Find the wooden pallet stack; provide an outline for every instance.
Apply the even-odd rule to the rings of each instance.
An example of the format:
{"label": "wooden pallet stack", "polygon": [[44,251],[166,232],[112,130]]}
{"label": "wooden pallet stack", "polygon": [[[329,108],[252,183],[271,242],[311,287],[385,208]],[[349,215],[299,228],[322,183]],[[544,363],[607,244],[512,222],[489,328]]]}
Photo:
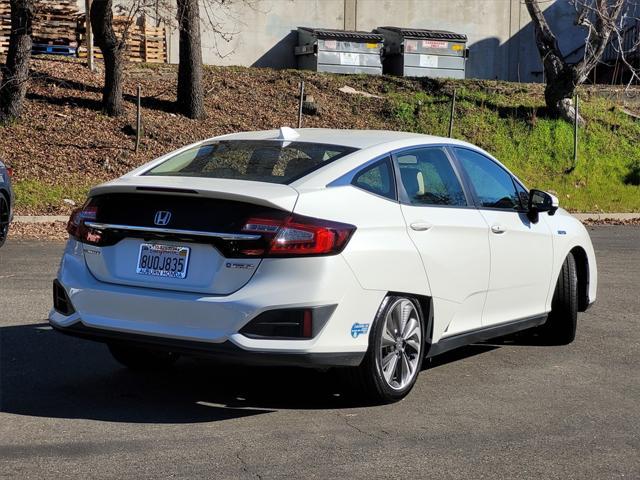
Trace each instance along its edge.
{"label": "wooden pallet stack", "polygon": [[128,44],[129,59],[135,62],[158,63],[164,63],[167,61],[166,56],[166,41],[165,30],[162,26],[146,25],[144,21],[142,26],[138,27],[132,31]]}
{"label": "wooden pallet stack", "polygon": [[[33,53],[59,53],[69,55],[75,55],[78,44],[76,16],[80,13],[75,0],[38,0],[34,12],[33,30],[32,35],[34,48]],[[0,53],[7,53],[11,28],[10,7],[9,0],[0,0]]]}
{"label": "wooden pallet stack", "polygon": [[[85,15],[80,13],[75,0],[38,0],[34,14],[33,35],[33,53],[76,55],[86,58],[87,54],[85,31],[86,33]],[[143,17],[135,19],[119,16],[114,16],[114,27],[117,33],[121,35],[127,29],[127,60],[134,62],[165,63],[167,59],[167,53],[165,29],[151,24]],[[6,54],[8,50],[11,27],[10,8],[9,0],[0,0],[0,54]],[[94,50],[96,58],[103,58],[97,45]]]}
{"label": "wooden pallet stack", "polygon": [[8,0],[0,1],[0,54],[5,54],[8,52],[9,42],[10,33],[11,29],[10,6]]}
{"label": "wooden pallet stack", "polygon": [[76,0],[41,0],[36,3],[35,18],[33,28],[33,35],[34,53],[56,53],[71,54],[75,55],[78,44],[77,26],[76,18],[79,13]]}
{"label": "wooden pallet stack", "polygon": [[[128,61],[135,62],[158,63],[164,63],[167,61],[166,52],[166,41],[165,30],[162,26],[158,27],[148,24],[144,16],[138,19],[131,19],[127,17],[118,16],[114,16],[114,29],[117,35],[121,36],[126,29],[127,31],[127,40],[126,57]],[[87,55],[84,19],[79,19],[78,25],[78,29],[80,33],[80,46],[78,52],[78,56],[85,59]],[[96,58],[101,59],[103,58],[102,54],[94,39],[94,53]]]}

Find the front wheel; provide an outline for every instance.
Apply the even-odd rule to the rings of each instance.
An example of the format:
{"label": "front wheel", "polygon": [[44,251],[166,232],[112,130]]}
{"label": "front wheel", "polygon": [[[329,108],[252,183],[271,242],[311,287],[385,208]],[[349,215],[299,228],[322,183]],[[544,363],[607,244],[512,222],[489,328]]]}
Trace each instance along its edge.
{"label": "front wheel", "polygon": [[350,384],[350,390],[358,396],[372,403],[390,403],[400,400],[406,396],[414,386],[422,365],[425,326],[424,319],[419,303],[415,299],[399,296],[389,296],[383,302],[375,318],[369,340],[369,347],[362,364],[358,367],[347,369],[345,373]]}
{"label": "front wheel", "polygon": [[145,371],[154,371],[166,369],[174,364],[178,360],[179,355],[173,352],[159,350],[122,343],[110,343],[108,346],[110,352],[116,361],[128,368],[132,370]]}
{"label": "front wheel", "polygon": [[566,345],[571,343],[575,339],[577,324],[578,302],[578,283],[576,266],[574,256],[570,252],[564,262],[561,269],[552,300],[552,309],[545,324],[539,327],[536,332],[542,343],[549,345]]}

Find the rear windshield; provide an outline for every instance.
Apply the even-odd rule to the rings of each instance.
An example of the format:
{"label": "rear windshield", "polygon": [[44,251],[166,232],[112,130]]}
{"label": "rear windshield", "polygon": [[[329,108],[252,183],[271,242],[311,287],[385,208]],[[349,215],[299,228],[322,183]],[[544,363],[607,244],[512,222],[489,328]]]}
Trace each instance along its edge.
{"label": "rear windshield", "polygon": [[273,183],[288,184],[329,163],[355,151],[355,148],[327,144],[281,141],[253,141],[232,140],[212,142],[189,149],[174,156],[146,172],[145,175],[164,176],[181,176],[248,180]]}

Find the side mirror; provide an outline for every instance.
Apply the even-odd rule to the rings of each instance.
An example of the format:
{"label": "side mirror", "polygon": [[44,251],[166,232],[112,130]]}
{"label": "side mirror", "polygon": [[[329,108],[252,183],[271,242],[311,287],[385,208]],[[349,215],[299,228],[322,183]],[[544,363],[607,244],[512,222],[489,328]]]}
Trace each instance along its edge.
{"label": "side mirror", "polygon": [[553,216],[559,207],[559,203],[558,198],[546,192],[532,188],[529,193],[528,216],[531,221],[535,223],[539,220],[539,213],[544,212],[548,212],[549,215]]}

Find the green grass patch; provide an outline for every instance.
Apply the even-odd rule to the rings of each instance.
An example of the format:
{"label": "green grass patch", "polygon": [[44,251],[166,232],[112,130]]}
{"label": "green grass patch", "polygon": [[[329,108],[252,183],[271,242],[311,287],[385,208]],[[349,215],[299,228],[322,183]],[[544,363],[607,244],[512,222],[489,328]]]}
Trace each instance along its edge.
{"label": "green grass patch", "polygon": [[[316,99],[319,114],[305,116],[304,125],[309,127],[380,128],[448,136],[450,95],[456,88],[457,100],[453,136],[484,148],[504,163],[529,186],[554,192],[560,199],[561,205],[572,211],[619,212],[640,212],[640,123],[633,120],[611,101],[599,95],[609,95],[600,88],[583,87],[581,91],[581,111],[588,124],[580,129],[578,162],[573,166],[573,129],[571,124],[546,116],[543,95],[544,85],[480,80],[445,80],[362,75],[344,76],[307,71],[260,69],[241,67],[209,66],[205,67],[205,84],[217,91],[206,97],[208,118],[195,123],[171,112],[167,81],[177,74],[175,64],[138,64],[127,67],[131,78],[141,82],[149,101],[144,110],[146,136],[143,140],[143,151],[136,155],[131,152],[130,126],[132,109],[121,119],[108,118],[97,109],[87,108],[97,99],[90,87],[99,79],[88,75],[78,62],[38,59],[31,65],[38,73],[30,84],[30,90],[39,100],[28,99],[28,107],[42,112],[0,127],[0,157],[10,161],[16,172],[17,212],[34,214],[65,213],[71,209],[65,198],[80,204],[91,186],[100,179],[112,178],[156,156],[198,139],[233,131],[268,129],[295,122],[298,110],[299,80],[305,80],[307,93]],[[344,85],[373,94],[372,98],[340,92]],[[47,80],[53,71],[60,81],[69,81],[60,89],[59,82]],[[106,160],[113,168],[105,171]]]}
{"label": "green grass patch", "polygon": [[72,207],[64,202],[66,198],[72,200],[79,206],[84,202],[91,185],[86,183],[80,179],[76,182],[68,182],[58,185],[51,185],[38,180],[26,180],[16,181],[13,186],[15,192],[17,209],[19,214],[28,214],[32,213],[41,214],[46,214],[52,211],[58,211],[70,208]]}
{"label": "green grass patch", "polygon": [[[595,96],[581,101],[581,112],[587,123],[579,132],[578,162],[573,166],[573,126],[564,121],[545,117],[541,98],[513,90],[510,94],[490,92],[482,88],[458,87],[456,114],[454,120],[454,137],[482,147],[501,161],[529,186],[551,191],[559,197],[562,206],[572,211],[597,212],[640,212],[640,149],[637,144],[640,139],[640,124],[623,113],[611,102]],[[389,94],[391,116],[398,129],[443,136],[448,134],[450,98],[447,94],[436,95],[423,92]]]}

